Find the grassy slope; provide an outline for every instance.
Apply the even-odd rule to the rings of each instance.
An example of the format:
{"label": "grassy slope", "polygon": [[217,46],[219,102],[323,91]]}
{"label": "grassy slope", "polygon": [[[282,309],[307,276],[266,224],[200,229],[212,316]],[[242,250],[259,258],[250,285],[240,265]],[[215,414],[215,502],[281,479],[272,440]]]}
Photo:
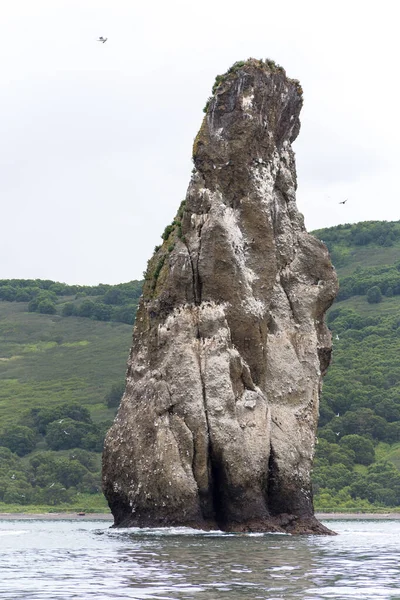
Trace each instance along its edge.
{"label": "grassy slope", "polygon": [[392,264],[396,261],[400,259],[400,244],[395,244],[391,247],[371,246],[356,246],[351,249],[349,254],[348,263],[336,269],[340,277],[344,277],[350,275],[359,267],[365,268]]}
{"label": "grassy slope", "polygon": [[24,410],[40,405],[53,405],[68,401],[76,401],[90,408],[94,421],[112,419],[114,411],[106,408],[103,397],[112,384],[123,380],[131,339],[132,326],[121,323],[93,321],[89,319],[73,317],[64,318],[57,315],[44,315],[26,312],[28,306],[24,303],[0,302],[0,421],[3,425],[15,420]]}

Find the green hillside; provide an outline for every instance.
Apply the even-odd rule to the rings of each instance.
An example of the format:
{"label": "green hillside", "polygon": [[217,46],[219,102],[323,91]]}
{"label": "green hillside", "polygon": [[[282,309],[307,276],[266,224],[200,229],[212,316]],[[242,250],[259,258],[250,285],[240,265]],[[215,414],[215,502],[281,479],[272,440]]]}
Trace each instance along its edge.
{"label": "green hillside", "polygon": [[[78,509],[105,508],[105,503],[100,494],[100,455],[105,432],[110,425],[115,414],[115,406],[121,397],[133,325],[117,321],[98,320],[98,316],[84,317],[65,315],[65,306],[81,307],[84,302],[99,306],[102,296],[98,288],[65,289],[61,284],[49,283],[60,292],[51,297],[54,309],[43,313],[32,308],[32,299],[44,293],[41,284],[50,287],[48,282],[35,281],[35,286],[25,280],[0,281],[0,293],[11,289],[15,296],[23,289],[25,293],[12,301],[0,300],[0,500],[8,504],[61,506],[75,502]],[[109,297],[119,300],[118,308],[128,308],[117,292],[122,286],[105,286]],[[131,315],[127,320],[133,322],[136,306],[131,307]],[[28,293],[32,296],[30,302],[20,300]],[[133,282],[134,286],[140,293],[141,282]]]}
{"label": "green hillside", "polygon": [[27,305],[22,303],[0,302],[0,416],[2,426],[11,422],[25,410],[39,406],[51,407],[64,402],[75,402],[87,406],[95,420],[112,417],[112,411],[105,410],[104,397],[112,384],[123,381],[126,363],[131,341],[131,325],[112,322],[101,322],[85,318],[71,317],[67,318],[56,315],[46,315],[27,312]]}
{"label": "green hillside", "polygon": [[366,222],[353,225],[343,225],[313,232],[328,245],[340,282],[340,290],[337,300],[329,311],[327,319],[333,338],[333,361],[324,382],[320,413],[317,453],[314,477],[317,506],[321,509],[361,507],[360,499],[367,509],[369,503],[381,506],[400,506],[400,226],[400,222]]}
{"label": "green hillside", "polygon": [[[0,510],[29,510],[30,505],[84,510],[105,509],[105,502],[100,493],[100,453],[105,432],[110,424],[122,393],[126,362],[131,340],[131,331],[142,282],[132,282],[115,286],[68,286],[56,282],[36,280],[2,280],[0,284]],[[342,285],[338,298],[330,310],[327,319],[333,334],[333,360],[324,383],[314,475],[315,503],[318,510],[374,510],[400,507],[400,222],[367,222],[354,225],[343,225],[313,232],[329,246]]]}

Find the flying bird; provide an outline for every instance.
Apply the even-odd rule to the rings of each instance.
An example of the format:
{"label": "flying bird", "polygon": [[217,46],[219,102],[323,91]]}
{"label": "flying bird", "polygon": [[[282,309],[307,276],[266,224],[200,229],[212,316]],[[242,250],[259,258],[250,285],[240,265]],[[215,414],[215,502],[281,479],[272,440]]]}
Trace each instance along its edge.
{"label": "flying bird", "polygon": [[344,201],[339,202],[339,204],[345,204],[348,200],[349,199],[345,199]]}
{"label": "flying bird", "polygon": [[109,38],[103,38],[105,37],[101,36],[96,40],[103,43],[104,44],[107,40]]}

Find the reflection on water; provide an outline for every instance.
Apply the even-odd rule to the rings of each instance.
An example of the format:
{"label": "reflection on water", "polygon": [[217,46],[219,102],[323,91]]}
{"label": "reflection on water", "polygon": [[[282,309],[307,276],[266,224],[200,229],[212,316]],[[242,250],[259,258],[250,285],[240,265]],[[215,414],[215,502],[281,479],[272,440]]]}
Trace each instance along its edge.
{"label": "reflection on water", "polygon": [[140,599],[179,600],[195,598],[199,600],[234,599],[348,599],[400,599],[400,521],[349,521],[330,523],[340,535],[336,537],[296,537],[278,534],[258,535],[207,533],[184,529],[146,530],[111,530],[107,522],[32,521],[0,521],[0,597],[9,600],[61,600],[72,599],[87,600]]}
{"label": "reflection on water", "polygon": [[[188,592],[202,592],[201,598],[252,598],[255,591],[264,591],[281,593],[299,589],[298,580],[310,571],[312,554],[306,540],[294,539],[288,536],[210,535],[188,535],[141,537],[140,545],[141,549],[138,565],[139,569],[128,580],[133,589],[137,586],[140,573],[152,574],[154,585],[159,585],[165,590],[166,581],[170,582],[169,591],[180,592],[171,597],[182,598],[191,597]],[[121,560],[132,564],[138,560],[137,550],[126,547]],[[137,540],[137,535],[127,533],[131,540]],[[145,548],[147,552],[146,558],[142,553]]]}

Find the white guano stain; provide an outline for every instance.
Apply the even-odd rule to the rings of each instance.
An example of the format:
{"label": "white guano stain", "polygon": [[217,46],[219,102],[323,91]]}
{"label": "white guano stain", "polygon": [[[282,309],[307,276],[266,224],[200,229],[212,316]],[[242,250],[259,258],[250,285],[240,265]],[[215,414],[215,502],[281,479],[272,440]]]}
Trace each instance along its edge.
{"label": "white guano stain", "polygon": [[244,96],[242,98],[242,109],[246,111],[252,109],[253,107],[254,93],[250,94],[252,95]]}
{"label": "white guano stain", "polygon": [[277,171],[280,164],[280,158],[278,153],[276,150],[272,155],[270,164],[259,165],[250,169],[255,188],[258,193],[263,204],[270,206],[273,197],[273,193]]}
{"label": "white guano stain", "polygon": [[221,223],[225,230],[228,241],[231,245],[240,271],[240,279],[242,280],[246,298],[242,302],[243,308],[258,317],[262,317],[265,313],[266,308],[265,303],[254,297],[252,285],[258,276],[252,269],[247,266],[246,261],[245,238],[239,226],[239,211],[230,207],[226,207],[221,216]]}

